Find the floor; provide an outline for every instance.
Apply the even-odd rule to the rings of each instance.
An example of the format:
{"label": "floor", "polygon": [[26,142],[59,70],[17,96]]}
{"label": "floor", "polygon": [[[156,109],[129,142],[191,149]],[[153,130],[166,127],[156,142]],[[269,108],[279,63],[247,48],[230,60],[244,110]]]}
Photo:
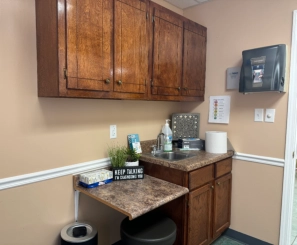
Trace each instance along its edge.
{"label": "floor", "polygon": [[222,236],[220,237],[210,245],[245,245],[245,243],[240,242],[236,240],[234,240],[230,238],[225,236]]}
{"label": "floor", "polygon": [[296,171],[295,180],[294,193],[293,210],[292,224],[291,239],[291,245],[297,245],[297,173]]}

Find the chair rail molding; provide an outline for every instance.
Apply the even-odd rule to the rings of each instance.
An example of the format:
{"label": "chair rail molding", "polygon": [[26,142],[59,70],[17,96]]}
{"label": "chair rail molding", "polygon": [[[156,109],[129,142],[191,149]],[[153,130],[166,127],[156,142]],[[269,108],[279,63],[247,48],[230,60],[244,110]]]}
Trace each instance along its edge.
{"label": "chair rail molding", "polygon": [[69,175],[75,175],[84,172],[99,169],[105,168],[110,166],[110,161],[108,157],[103,159],[95,160],[87,162],[75,164],[58,168],[42,171],[21,175],[5,178],[0,179],[0,190],[16,187],[41,181],[43,181],[64,176]]}
{"label": "chair rail molding", "polygon": [[275,166],[284,167],[285,160],[283,159],[278,158],[274,158],[262,156],[247,154],[243,153],[235,152],[233,158],[233,159],[246,161],[258,163],[270,165]]}

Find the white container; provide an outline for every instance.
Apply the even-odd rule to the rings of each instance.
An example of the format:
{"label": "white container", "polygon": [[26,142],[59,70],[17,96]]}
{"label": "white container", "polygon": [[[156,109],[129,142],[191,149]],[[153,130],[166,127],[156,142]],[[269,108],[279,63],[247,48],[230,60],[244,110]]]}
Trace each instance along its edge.
{"label": "white container", "polygon": [[139,160],[138,160],[134,162],[126,162],[126,165],[124,165],[128,167],[131,166],[139,166]]}
{"label": "white container", "polygon": [[207,131],[205,134],[205,151],[211,153],[227,153],[227,132],[215,131]]}
{"label": "white container", "polygon": [[167,119],[166,118],[166,122],[162,129],[162,133],[164,134],[164,149],[163,147],[164,152],[168,152],[172,151],[172,132],[169,126],[169,123],[167,123],[171,120]]}

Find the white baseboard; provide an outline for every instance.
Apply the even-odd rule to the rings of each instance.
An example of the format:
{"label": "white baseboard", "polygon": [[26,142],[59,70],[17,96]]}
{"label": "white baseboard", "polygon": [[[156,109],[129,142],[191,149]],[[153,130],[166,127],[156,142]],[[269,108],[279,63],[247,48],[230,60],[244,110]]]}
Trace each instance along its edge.
{"label": "white baseboard", "polygon": [[255,155],[247,154],[236,152],[235,151],[233,158],[233,159],[246,161],[258,163],[270,165],[282,167],[284,167],[285,160],[284,159],[267,157]]}
{"label": "white baseboard", "polygon": [[110,166],[110,162],[109,158],[102,159],[81,163],[72,165],[48,170],[42,171],[11,177],[0,179],[0,190],[16,187],[37,182],[51,179],[68,175],[73,175],[88,171],[92,171],[92,170],[105,168]]}

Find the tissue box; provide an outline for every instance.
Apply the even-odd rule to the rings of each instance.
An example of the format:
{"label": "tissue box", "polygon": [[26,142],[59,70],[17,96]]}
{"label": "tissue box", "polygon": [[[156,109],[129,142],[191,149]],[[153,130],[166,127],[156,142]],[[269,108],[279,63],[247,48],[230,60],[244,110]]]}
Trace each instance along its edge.
{"label": "tissue box", "polygon": [[178,142],[178,148],[189,149],[205,150],[205,140],[202,140],[198,138],[185,138],[183,139],[179,139]]}
{"label": "tissue box", "polygon": [[108,170],[102,169],[103,170],[99,170],[91,172],[80,174],[79,179],[79,184],[84,187],[89,188],[95,187],[101,185],[106,184],[111,182],[113,178],[113,172]]}

